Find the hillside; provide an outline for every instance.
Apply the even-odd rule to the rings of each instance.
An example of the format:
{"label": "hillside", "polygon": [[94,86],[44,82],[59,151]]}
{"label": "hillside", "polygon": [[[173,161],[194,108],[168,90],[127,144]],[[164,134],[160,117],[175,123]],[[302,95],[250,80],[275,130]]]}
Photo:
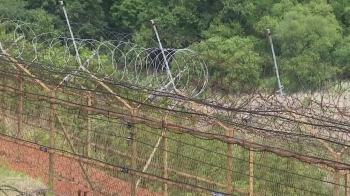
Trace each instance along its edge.
{"label": "hillside", "polygon": [[45,184],[38,179],[34,179],[26,175],[25,173],[21,173],[17,171],[12,170],[8,165],[7,159],[5,159],[5,155],[3,153],[2,158],[2,162],[0,165],[0,195],[3,196],[16,196],[24,194],[45,193],[47,189]]}
{"label": "hillside", "polygon": [[[311,1],[307,0],[265,1],[254,0],[249,2],[232,0],[217,1],[209,0],[194,1],[122,0],[117,1],[105,0],[66,0],[66,8],[76,37],[86,39],[131,41],[146,47],[158,47],[150,22],[151,18],[155,21],[159,31],[161,40],[165,48],[193,48],[205,57],[211,79],[209,85],[211,90],[227,93],[239,92],[250,92],[257,87],[272,90],[277,89],[273,61],[269,44],[266,38],[266,29],[271,29],[283,84],[289,92],[317,90],[326,85],[331,85],[335,82],[349,79],[349,27],[350,3],[342,0],[323,0]],[[56,0],[15,0],[1,0],[2,7],[0,13],[3,18],[18,19],[24,22],[36,23],[41,32],[54,32],[63,37],[70,37],[62,10]]]}

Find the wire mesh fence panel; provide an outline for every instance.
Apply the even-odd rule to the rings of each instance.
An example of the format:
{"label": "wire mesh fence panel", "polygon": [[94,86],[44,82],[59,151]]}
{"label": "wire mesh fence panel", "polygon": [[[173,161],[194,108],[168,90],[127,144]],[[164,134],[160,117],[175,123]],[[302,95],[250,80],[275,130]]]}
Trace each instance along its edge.
{"label": "wire mesh fence panel", "polygon": [[317,166],[310,165],[306,163],[302,163],[290,158],[280,157],[270,153],[255,152],[254,155],[254,191],[263,195],[282,195],[280,194],[289,195],[330,195],[332,191],[331,181],[326,177],[333,174],[331,172],[319,169]]}
{"label": "wire mesh fence panel", "polygon": [[[302,92],[280,96],[266,88],[229,94],[219,90],[214,92],[204,91],[208,80],[208,70],[201,56],[189,49],[181,49],[161,51],[156,48],[145,48],[123,40],[113,41],[100,41],[89,39],[61,39],[54,33],[36,33],[37,29],[19,21],[0,21],[0,29],[6,29],[0,40],[2,46],[0,58],[0,155],[11,170],[15,170],[42,181],[43,189],[57,195],[246,195],[347,195],[349,176],[349,122],[347,95],[348,87],[344,85],[325,87],[322,91]],[[78,46],[82,64],[77,61],[73,40]],[[241,84],[235,83],[235,89]]]}

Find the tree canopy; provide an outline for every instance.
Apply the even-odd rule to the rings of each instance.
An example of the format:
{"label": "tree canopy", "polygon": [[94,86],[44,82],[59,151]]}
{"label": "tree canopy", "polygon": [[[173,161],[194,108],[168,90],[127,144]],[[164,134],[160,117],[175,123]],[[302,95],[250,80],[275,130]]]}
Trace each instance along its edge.
{"label": "tree canopy", "polygon": [[[231,0],[126,0],[66,0],[67,9],[73,26],[79,37],[97,39],[109,39],[107,35],[121,33],[129,34],[128,39],[147,47],[156,47],[150,23],[151,18],[156,22],[162,42],[164,47],[179,48],[188,47],[194,49],[204,57],[208,65],[212,90],[223,90],[227,92],[248,91],[262,87],[276,88],[274,68],[270,47],[266,39],[265,30],[271,29],[282,81],[287,91],[314,90],[334,81],[349,79],[350,47],[348,42],[350,35],[350,2],[343,0],[281,0],[253,0],[249,1]],[[68,36],[63,14],[56,0],[1,0],[0,14],[3,18],[16,19],[37,24],[44,31],[59,31]]]}

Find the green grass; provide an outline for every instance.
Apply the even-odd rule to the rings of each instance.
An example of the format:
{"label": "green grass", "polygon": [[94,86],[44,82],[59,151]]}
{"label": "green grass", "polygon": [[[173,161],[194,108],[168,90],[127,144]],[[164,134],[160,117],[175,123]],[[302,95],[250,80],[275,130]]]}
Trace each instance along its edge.
{"label": "green grass", "polygon": [[[1,179],[8,177],[26,177],[26,175],[20,172],[16,171],[10,169],[8,163],[3,160],[2,158],[0,161],[0,179]],[[1,180],[0,181],[1,183]]]}
{"label": "green grass", "polygon": [[29,193],[33,191],[41,189],[45,189],[46,187],[44,183],[37,179],[33,179],[33,178],[27,176],[23,173],[13,170],[10,169],[8,163],[7,163],[3,160],[1,160],[0,165],[0,196],[11,196],[20,195],[23,193]]}

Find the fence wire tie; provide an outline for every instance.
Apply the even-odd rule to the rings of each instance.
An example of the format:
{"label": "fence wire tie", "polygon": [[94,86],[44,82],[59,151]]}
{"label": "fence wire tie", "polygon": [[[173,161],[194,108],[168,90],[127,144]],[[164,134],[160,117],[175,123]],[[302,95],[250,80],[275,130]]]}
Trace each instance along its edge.
{"label": "fence wire tie", "polygon": [[40,146],[40,151],[44,152],[48,152],[48,151],[47,147],[43,146]]}
{"label": "fence wire tie", "polygon": [[226,196],[226,194],[221,193],[217,192],[213,192],[212,195],[213,196]]}
{"label": "fence wire tie", "polygon": [[123,173],[129,173],[129,169],[127,168],[122,168],[119,170]]}

